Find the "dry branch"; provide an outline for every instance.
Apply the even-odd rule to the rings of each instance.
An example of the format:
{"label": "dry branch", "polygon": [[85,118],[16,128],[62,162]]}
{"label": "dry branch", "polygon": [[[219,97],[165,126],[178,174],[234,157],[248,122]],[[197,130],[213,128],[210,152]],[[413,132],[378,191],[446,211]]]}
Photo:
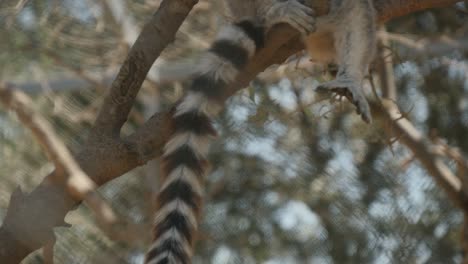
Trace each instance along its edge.
{"label": "dry branch", "polygon": [[450,169],[443,161],[441,157],[437,152],[438,146],[431,143],[430,139],[426,137],[415,128],[408,119],[402,116],[402,113],[391,100],[383,100],[381,104],[373,104],[372,109],[374,114],[383,119],[385,123],[390,124],[389,129],[389,136],[397,138],[414,153],[415,157],[420,161],[423,166],[445,192],[455,205],[464,210],[468,210],[468,197],[464,194],[461,181]]}
{"label": "dry branch", "polygon": [[[166,113],[155,115],[133,134],[125,138],[120,138],[120,129],[127,119],[141,85],[149,69],[162,50],[172,41],[178,28],[197,0],[165,0],[150,21],[146,24],[122,66],[100,111],[87,143],[77,157],[78,162],[87,175],[99,186],[160,155],[165,140],[164,136]],[[53,181],[58,171],[54,170],[31,194],[25,195],[18,190],[13,193],[5,221],[0,228],[0,263],[17,263],[31,252],[44,245],[53,238],[51,229],[62,224],[65,215],[79,202],[71,197],[63,186]],[[252,61],[245,71],[241,73],[235,84],[231,86],[226,98],[243,87],[260,72],[270,65],[281,62],[289,56],[302,49],[298,33],[288,26],[278,26],[269,33],[267,45]],[[458,2],[453,0],[438,1],[432,0],[420,1],[412,0],[374,0],[375,6],[379,14],[379,21],[383,22],[395,17],[428,8],[446,6]],[[326,7],[329,0],[313,1],[322,7]],[[31,213],[36,215],[34,226],[29,221]],[[327,12],[325,8],[319,10],[318,15]],[[15,212],[11,208],[26,208]],[[13,223],[6,219],[15,219]]]}
{"label": "dry branch", "polygon": [[[71,196],[78,200],[84,200],[96,215],[99,223],[105,227],[109,227],[116,223],[117,218],[111,207],[95,192],[97,185],[83,172],[66,146],[60,139],[48,122],[45,118],[41,116],[38,112],[31,108],[32,102],[28,96],[22,92],[14,88],[7,85],[0,85],[0,102],[9,109],[15,112],[22,124],[29,129],[48,157],[54,164],[56,172],[54,180],[58,183],[63,184]],[[48,246],[53,246],[53,243]]]}
{"label": "dry branch", "polygon": [[[451,170],[444,162],[440,152],[441,149],[444,150],[445,146],[440,144],[436,144],[417,130],[402,114],[392,100],[384,100],[380,103],[375,103],[371,105],[374,115],[380,117],[386,124],[390,124],[388,127],[388,136],[398,138],[398,140],[412,151],[414,158],[418,160],[428,173],[435,181],[439,187],[443,189],[450,200],[455,205],[463,212],[465,218],[463,231],[461,234],[464,259],[463,263],[468,264],[468,232],[465,231],[468,230],[468,196],[467,191],[463,186],[463,179],[467,176],[462,174],[462,178],[458,177]],[[466,160],[457,155],[459,162],[464,166],[468,165]]]}
{"label": "dry branch", "polygon": [[[416,159],[421,163],[428,173],[445,192],[449,198],[464,214],[464,218],[463,230],[461,233],[461,246],[464,258],[463,263],[468,264],[468,183],[467,176],[468,168],[468,162],[459,151],[450,147],[437,137],[428,137],[419,132],[406,118],[406,114],[400,112],[395,103],[397,89],[393,69],[393,62],[387,58],[387,54],[383,48],[379,55],[380,64],[378,68],[381,84],[382,93],[386,99],[380,103],[376,103],[372,105],[373,113],[382,118],[386,126],[389,138],[393,137],[395,141],[399,141],[408,147],[412,151],[413,156],[409,162]],[[393,34],[393,40],[396,40],[410,46],[419,51],[425,51],[424,54],[430,50],[435,50],[414,43],[405,38]],[[442,157],[447,157],[457,162],[458,172],[456,176],[443,161]],[[392,36],[392,35],[382,30],[379,34],[381,38],[382,44],[388,46],[387,42]]]}

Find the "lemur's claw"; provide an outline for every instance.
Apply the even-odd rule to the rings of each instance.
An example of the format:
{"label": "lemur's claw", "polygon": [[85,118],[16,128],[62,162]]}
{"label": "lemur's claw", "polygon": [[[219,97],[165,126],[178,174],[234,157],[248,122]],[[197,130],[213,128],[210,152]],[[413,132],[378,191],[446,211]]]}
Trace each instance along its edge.
{"label": "lemur's claw", "polygon": [[344,96],[345,97],[356,106],[356,111],[361,117],[364,122],[368,123],[372,123],[372,118],[369,105],[361,89],[360,85],[358,85],[354,82],[350,80],[341,80],[338,79],[323,83],[317,87],[316,92],[329,92],[334,93],[340,96]]}
{"label": "lemur's claw", "polygon": [[271,6],[267,12],[266,16],[269,26],[280,23],[286,23],[298,30],[301,34],[308,35],[316,30],[315,21],[315,11],[312,9],[296,0],[291,0],[289,1],[279,2],[278,4]]}

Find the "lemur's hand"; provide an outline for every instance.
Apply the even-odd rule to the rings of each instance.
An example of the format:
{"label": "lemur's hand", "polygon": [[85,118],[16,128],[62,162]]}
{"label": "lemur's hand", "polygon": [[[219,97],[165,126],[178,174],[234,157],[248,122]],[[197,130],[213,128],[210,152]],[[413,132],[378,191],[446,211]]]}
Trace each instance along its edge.
{"label": "lemur's hand", "polygon": [[338,94],[336,95],[344,96],[351,102],[356,106],[357,113],[361,116],[362,120],[368,123],[372,123],[372,118],[369,105],[362,90],[361,84],[345,77],[338,77],[337,79],[327,82],[320,84],[315,91],[320,92],[332,92]]}
{"label": "lemur's hand", "polygon": [[308,7],[301,3],[297,0],[290,0],[286,1],[278,1],[266,10],[265,19],[265,23],[268,28],[276,24],[282,23],[286,23],[298,30],[301,34],[308,35],[316,30],[315,23],[315,14],[314,10]]}

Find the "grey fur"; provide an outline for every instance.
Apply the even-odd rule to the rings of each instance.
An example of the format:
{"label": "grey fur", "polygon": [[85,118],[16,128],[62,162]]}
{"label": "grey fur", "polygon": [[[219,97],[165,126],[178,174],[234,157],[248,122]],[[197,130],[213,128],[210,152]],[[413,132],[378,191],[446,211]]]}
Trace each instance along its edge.
{"label": "grey fur", "polygon": [[[334,46],[334,50],[330,51],[321,51],[332,55],[327,58],[322,57],[323,62],[328,63],[332,62],[337,63],[339,67],[336,79],[328,82],[322,83],[317,90],[320,91],[332,91],[346,95],[355,105],[363,120],[370,123],[372,119],[369,105],[365,97],[362,89],[364,77],[367,73],[369,65],[374,55],[376,47],[376,15],[371,0],[332,0],[330,3],[330,10],[329,15],[317,18],[317,31],[310,35],[306,40],[313,41],[315,35],[324,35],[330,33],[333,38]],[[318,52],[309,49],[312,55]],[[310,47],[312,43],[305,43]]]}
{"label": "grey fur", "polygon": [[[356,107],[363,120],[370,123],[372,119],[369,105],[362,90],[363,82],[376,49],[376,14],[371,0],[330,0],[330,13],[324,16],[315,17],[313,10],[304,6],[295,0],[225,0],[225,10],[229,21],[234,22],[242,20],[250,20],[267,28],[278,23],[287,23],[294,27],[304,35],[304,41],[312,60],[322,63],[335,63],[339,65],[337,79],[323,83],[317,88],[317,92],[334,92],[347,96]],[[159,69],[161,81],[170,81],[187,79],[196,76],[206,70],[199,66],[192,67],[198,63],[188,62]]]}

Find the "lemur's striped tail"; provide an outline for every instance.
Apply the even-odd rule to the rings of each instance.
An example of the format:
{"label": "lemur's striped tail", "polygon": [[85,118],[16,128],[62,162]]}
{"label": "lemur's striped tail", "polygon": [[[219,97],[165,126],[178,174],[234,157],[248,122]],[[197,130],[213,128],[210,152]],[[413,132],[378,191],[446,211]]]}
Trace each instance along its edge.
{"label": "lemur's striped tail", "polygon": [[171,126],[171,135],[165,146],[162,161],[161,187],[157,197],[157,209],[155,221],[153,242],[147,254],[145,263],[152,264],[191,264],[192,248],[200,216],[204,180],[208,164],[206,158],[210,141],[216,134],[215,130],[211,123],[211,119],[221,110],[223,103],[222,97],[225,87],[234,80],[238,73],[247,63],[249,59],[262,44],[263,40],[263,29],[255,26],[251,21],[244,21],[224,27],[199,64],[194,66],[200,69],[200,74],[195,77],[187,92],[172,111]]}

